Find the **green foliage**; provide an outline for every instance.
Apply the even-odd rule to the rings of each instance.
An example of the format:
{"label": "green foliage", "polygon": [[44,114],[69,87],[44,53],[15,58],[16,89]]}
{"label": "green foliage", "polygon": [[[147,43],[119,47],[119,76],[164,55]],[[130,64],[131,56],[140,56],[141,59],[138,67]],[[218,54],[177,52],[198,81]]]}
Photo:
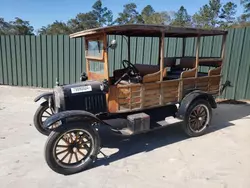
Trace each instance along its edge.
{"label": "green foliage", "polygon": [[229,2],[225,4],[221,10],[220,16],[219,16],[221,20],[220,21],[220,27],[225,29],[230,27],[234,22],[235,24],[236,18],[235,16],[236,14],[237,5],[236,4],[232,2]]}
{"label": "green foliage", "polygon": [[221,6],[220,0],[209,0],[209,3],[200,8],[199,12],[195,13],[193,16],[193,23],[195,27],[209,28],[213,28],[217,26],[218,22],[219,12],[220,14],[220,9],[222,5]]}
{"label": "green foliage", "polygon": [[69,28],[65,23],[57,21],[55,21],[55,22],[45,27],[43,27],[37,32],[40,34],[46,34],[50,35],[57,34],[70,34],[70,32],[71,32]]}
{"label": "green foliage", "polygon": [[186,9],[185,10],[184,6],[181,6],[179,10],[174,14],[174,18],[172,22],[171,21],[171,25],[176,26],[184,27],[191,26],[191,17],[188,13]]}
{"label": "green foliage", "polygon": [[[115,24],[159,24],[183,27],[214,28],[220,27],[221,28],[226,29],[230,27],[249,26],[250,22],[250,0],[241,0],[240,2],[243,7],[243,14],[238,18],[236,18],[237,5],[231,1],[227,1],[223,5],[220,0],[207,0],[207,4],[203,5],[194,15],[190,16],[187,10],[184,6],[181,6],[178,11],[171,14],[171,12],[167,11],[158,12],[150,5],[145,6],[139,14],[136,3],[131,3],[123,5],[123,11],[119,13],[117,18],[113,21],[113,12],[104,6],[102,0],[96,0],[89,12],[79,13],[74,17],[65,22],[57,21],[42,27],[38,30],[38,34],[67,34],[93,28],[107,26]],[[16,17],[14,21],[6,22],[4,18],[0,18],[0,35],[8,34],[25,35],[33,34],[33,28],[28,21]]]}
{"label": "green foliage", "polygon": [[103,7],[102,5],[102,1],[101,0],[97,0],[92,7],[93,9],[92,13],[93,13],[96,18],[97,21],[99,26],[100,27],[108,25],[112,25],[113,21],[113,14],[111,10],[107,10],[109,9],[107,7]]}
{"label": "green foliage", "polygon": [[7,22],[2,18],[0,18],[0,34],[3,35],[32,35],[34,30],[32,26],[30,26],[29,21],[22,20],[21,18],[16,17],[14,21]]}
{"label": "green foliage", "polygon": [[122,13],[119,13],[119,15],[115,22],[118,24],[128,24],[143,23],[143,19],[141,15],[140,16],[137,10],[137,7],[135,3],[129,3],[131,4],[127,4],[123,6],[124,8]]}
{"label": "green foliage", "polygon": [[244,10],[242,15],[241,18],[243,21],[250,21],[250,0],[242,0],[240,1],[243,6],[243,8]]}
{"label": "green foliage", "polygon": [[0,35],[2,35],[7,34],[10,29],[11,29],[11,25],[7,22],[3,19],[5,18],[0,18]]}
{"label": "green foliage", "polygon": [[113,16],[112,11],[107,8],[102,6],[102,2],[101,0],[97,0],[92,7],[92,11],[85,13],[78,13],[75,18],[70,19],[67,23],[56,21],[52,24],[50,24],[47,26],[41,28],[38,32],[40,34],[67,34],[93,28],[100,27],[113,24]]}
{"label": "green foliage", "polygon": [[166,12],[156,12],[151,5],[147,5],[142,11],[141,13],[141,17],[143,21],[144,24],[167,24],[169,22],[170,18],[169,14]]}
{"label": "green foliage", "polygon": [[89,13],[79,13],[75,18],[68,21],[67,25],[69,28],[71,32],[76,32],[88,29],[99,27],[100,25],[97,20],[97,19],[96,15],[92,12],[87,12]]}

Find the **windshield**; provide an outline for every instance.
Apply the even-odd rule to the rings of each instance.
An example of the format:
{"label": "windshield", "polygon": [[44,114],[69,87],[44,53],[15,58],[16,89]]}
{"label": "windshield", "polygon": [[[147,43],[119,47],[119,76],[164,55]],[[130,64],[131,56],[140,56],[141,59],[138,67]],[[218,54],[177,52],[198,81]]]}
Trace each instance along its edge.
{"label": "windshield", "polygon": [[103,41],[101,40],[93,40],[91,41],[92,40],[88,41],[87,54],[87,56],[91,57],[102,58],[103,54]]}

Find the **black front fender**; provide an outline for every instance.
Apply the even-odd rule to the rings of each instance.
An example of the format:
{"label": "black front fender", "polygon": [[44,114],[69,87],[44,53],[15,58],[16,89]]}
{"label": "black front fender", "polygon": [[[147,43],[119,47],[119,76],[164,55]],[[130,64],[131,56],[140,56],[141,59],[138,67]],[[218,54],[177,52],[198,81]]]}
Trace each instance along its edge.
{"label": "black front fender", "polygon": [[47,92],[45,93],[44,93],[38,96],[34,99],[34,102],[36,102],[40,100],[42,98],[43,98],[48,101],[49,98],[53,96],[53,92]]}
{"label": "black front fender", "polygon": [[196,91],[198,90],[191,92],[184,97],[180,104],[180,106],[176,115],[177,118],[183,119],[185,115],[185,114],[189,107],[192,102],[198,99],[203,99],[208,101],[212,108],[217,108],[217,105],[215,100],[213,96],[212,95],[202,91]]}
{"label": "black front fender", "polygon": [[99,122],[103,122],[93,114],[86,111],[76,110],[71,110],[69,111],[65,111],[57,113],[53,115],[47,119],[46,120],[43,124],[44,129],[45,128],[48,128],[53,124],[59,121],[63,121],[69,119],[80,118],[84,119],[83,118],[94,121]]}

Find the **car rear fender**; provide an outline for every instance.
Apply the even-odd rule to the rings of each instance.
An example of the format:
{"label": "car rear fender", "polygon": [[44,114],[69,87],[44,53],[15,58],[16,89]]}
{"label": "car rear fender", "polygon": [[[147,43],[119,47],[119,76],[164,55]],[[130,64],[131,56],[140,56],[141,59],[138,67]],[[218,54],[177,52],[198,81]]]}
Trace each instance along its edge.
{"label": "car rear fender", "polygon": [[214,98],[211,94],[201,91],[196,91],[198,90],[194,91],[193,91],[186,95],[182,100],[180,104],[180,106],[176,115],[177,118],[183,119],[185,115],[185,114],[189,107],[194,101],[199,99],[203,99],[208,101],[212,108],[217,108],[217,106],[216,102]]}

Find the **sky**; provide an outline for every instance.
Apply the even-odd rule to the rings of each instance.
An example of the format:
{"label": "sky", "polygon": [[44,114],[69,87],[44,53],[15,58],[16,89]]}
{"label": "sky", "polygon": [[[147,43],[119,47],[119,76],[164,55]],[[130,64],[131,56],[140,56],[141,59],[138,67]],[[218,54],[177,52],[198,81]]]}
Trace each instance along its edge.
{"label": "sky", "polygon": [[[95,0],[0,0],[0,17],[4,17],[5,21],[12,21],[15,17],[19,17],[24,20],[30,21],[30,23],[34,28],[36,30],[42,27],[54,22],[56,20],[65,22],[70,19],[75,17],[79,13],[87,12],[90,11],[92,6],[95,2]],[[187,10],[190,15],[191,15],[198,11],[200,7],[201,7],[209,1],[207,0],[133,0],[102,0],[104,6],[107,6],[113,13],[115,18],[123,9],[124,4],[135,2],[140,12],[146,5],[150,5],[157,11],[177,11],[182,4]],[[237,15],[240,15],[242,12],[242,8],[239,4],[240,0],[231,0],[238,5]],[[229,0],[221,0],[222,3],[228,2]]]}

